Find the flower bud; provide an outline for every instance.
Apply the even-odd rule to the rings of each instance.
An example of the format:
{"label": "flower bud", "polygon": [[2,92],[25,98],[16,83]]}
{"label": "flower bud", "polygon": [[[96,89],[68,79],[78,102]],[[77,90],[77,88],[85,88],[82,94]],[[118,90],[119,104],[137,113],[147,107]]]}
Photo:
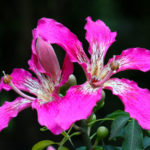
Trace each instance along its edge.
{"label": "flower bud", "polygon": [[90,124],[87,126],[91,126],[95,123],[96,119],[96,115],[94,113],[86,120],[87,124]]}
{"label": "flower bud", "polygon": [[105,96],[106,98],[105,93],[106,92],[102,91],[102,97],[98,103],[97,104],[95,108],[94,107],[94,112],[100,109],[104,106],[105,102]]}
{"label": "flower bud", "polygon": [[108,129],[104,126],[100,126],[97,130],[97,139],[100,140],[105,138],[105,136],[106,138],[109,132]]}
{"label": "flower bud", "polygon": [[53,80],[55,80],[59,77],[57,76],[60,75],[60,68],[59,63],[57,57],[53,48],[48,42],[43,40],[42,38],[38,37],[36,43],[36,49],[37,55],[39,59],[40,63],[45,71],[50,74]]}
{"label": "flower bud", "polygon": [[64,95],[65,95],[67,90],[72,86],[77,84],[77,82],[76,78],[72,73],[69,77],[68,81],[60,88],[60,93]]}
{"label": "flower bud", "polygon": [[70,86],[78,84],[77,83],[76,77],[72,74],[69,76],[68,82],[64,85],[69,87],[70,87]]}

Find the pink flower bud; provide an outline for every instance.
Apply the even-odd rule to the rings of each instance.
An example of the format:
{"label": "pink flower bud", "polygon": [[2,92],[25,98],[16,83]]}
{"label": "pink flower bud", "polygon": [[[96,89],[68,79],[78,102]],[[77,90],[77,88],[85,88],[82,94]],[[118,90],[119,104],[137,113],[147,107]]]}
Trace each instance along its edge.
{"label": "pink flower bud", "polygon": [[36,51],[39,58],[39,60],[44,70],[51,75],[52,79],[54,79],[55,80],[60,73],[60,68],[58,60],[53,48],[50,44],[42,39],[43,38],[38,37],[37,39],[36,46]]}

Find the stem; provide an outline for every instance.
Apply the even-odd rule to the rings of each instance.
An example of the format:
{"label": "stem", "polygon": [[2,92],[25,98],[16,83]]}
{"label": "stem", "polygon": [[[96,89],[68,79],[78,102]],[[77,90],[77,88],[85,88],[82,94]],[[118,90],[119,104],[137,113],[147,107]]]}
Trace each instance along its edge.
{"label": "stem", "polygon": [[97,139],[97,137],[93,146],[93,150],[95,150],[95,149],[99,142]]}
{"label": "stem", "polygon": [[92,145],[91,142],[90,137],[89,137],[87,132],[89,132],[87,130],[88,128],[85,120],[81,120],[80,122],[81,124],[81,128],[83,128],[82,137],[82,138],[87,150],[91,150],[92,149]]}

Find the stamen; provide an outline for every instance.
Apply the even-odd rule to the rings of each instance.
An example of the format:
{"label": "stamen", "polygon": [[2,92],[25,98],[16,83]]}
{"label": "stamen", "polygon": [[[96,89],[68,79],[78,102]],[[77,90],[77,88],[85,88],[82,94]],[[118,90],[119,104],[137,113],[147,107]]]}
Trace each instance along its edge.
{"label": "stamen", "polygon": [[113,71],[111,69],[107,74],[104,79],[100,80],[97,82],[92,82],[92,79],[91,81],[91,85],[95,87],[99,87],[103,85],[112,75]]}
{"label": "stamen", "polygon": [[4,83],[9,85],[16,93],[25,98],[32,101],[36,99],[35,98],[27,95],[17,88],[12,82],[12,77],[10,75],[6,74],[5,73],[3,70],[4,78],[3,76],[3,81]]}
{"label": "stamen", "polygon": [[5,71],[2,71],[3,75],[4,73],[3,81],[5,84],[9,84],[11,82],[12,78],[10,75],[5,73]]}
{"label": "stamen", "polygon": [[115,54],[113,57],[113,61],[110,63],[110,67],[112,71],[115,71],[119,69],[119,65],[115,60],[115,56],[116,58]]}

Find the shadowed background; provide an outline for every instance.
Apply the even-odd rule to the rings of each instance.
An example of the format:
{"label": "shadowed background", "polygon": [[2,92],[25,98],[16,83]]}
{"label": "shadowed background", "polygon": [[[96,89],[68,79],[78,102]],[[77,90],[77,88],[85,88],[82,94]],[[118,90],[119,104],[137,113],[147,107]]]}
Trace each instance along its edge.
{"label": "shadowed background", "polygon": [[[115,54],[120,54],[122,50],[133,47],[142,47],[150,49],[150,16],[149,1],[145,0],[141,1],[139,0],[135,1],[125,0],[76,0],[73,1],[69,0],[47,0],[43,1],[37,0],[16,0],[10,1],[6,0],[1,2],[1,6],[0,12],[1,16],[0,27],[0,72],[3,70],[10,74],[13,68],[23,68],[28,70],[28,66],[27,62],[31,56],[32,29],[36,27],[38,18],[45,17],[52,18],[65,25],[74,33],[78,36],[79,40],[83,42],[83,46],[87,54],[88,44],[85,38],[85,33],[84,26],[86,22],[85,19],[87,16],[91,16],[93,20],[100,19],[102,20],[110,27],[111,31],[117,31],[118,35],[116,41],[109,50],[106,56],[106,61]],[[31,108],[21,112],[18,117],[11,121],[8,128],[0,132],[0,150],[30,150],[33,144],[41,140],[48,139],[59,141],[62,137],[58,136],[53,136],[49,131],[45,132],[40,132],[40,126],[37,121],[36,112],[31,110]],[[117,76],[121,78],[125,77],[138,82],[139,87],[150,88],[150,82],[149,77],[150,73],[143,73],[139,71],[126,71],[118,74]],[[123,105],[117,97],[112,96],[111,92],[106,92],[106,103],[104,108],[98,112],[97,116],[101,117],[117,109],[123,109]],[[0,106],[5,100],[12,101],[17,95],[12,91],[8,92],[2,91],[0,94]],[[74,74],[76,75],[79,85],[85,81],[84,73],[78,64],[74,64],[75,68]],[[55,49],[61,65],[62,65],[63,59],[65,53],[59,46],[53,45]],[[82,145],[78,139],[73,139],[73,142],[78,145]],[[2,78],[2,72],[0,75]]]}

